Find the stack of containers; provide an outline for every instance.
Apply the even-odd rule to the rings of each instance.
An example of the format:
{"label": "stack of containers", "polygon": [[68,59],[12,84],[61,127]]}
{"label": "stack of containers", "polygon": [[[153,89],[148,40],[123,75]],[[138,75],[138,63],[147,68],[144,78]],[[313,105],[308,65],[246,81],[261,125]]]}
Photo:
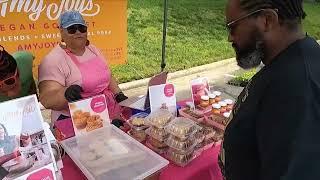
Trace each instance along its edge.
{"label": "stack of containers", "polygon": [[183,167],[193,160],[196,156],[196,154],[194,154],[195,149],[198,143],[197,139],[195,135],[201,128],[193,121],[189,119],[181,117],[177,117],[166,126],[165,128],[169,135],[168,140],[167,138],[166,143],[169,147],[169,148],[167,152],[167,158],[172,161],[176,164]]}
{"label": "stack of containers", "polygon": [[127,121],[131,128],[131,130],[127,133],[131,136],[138,141],[142,143],[144,143],[146,139],[146,135],[145,131],[149,126],[146,125],[145,120],[145,118],[149,115],[146,113],[139,113],[134,115]]}
{"label": "stack of containers", "polygon": [[167,124],[173,119],[173,114],[169,111],[164,109],[160,109],[160,110],[153,112],[145,119],[147,123],[147,124],[151,126],[145,131],[148,136],[146,143],[146,146],[150,148],[152,150],[160,154],[162,154],[166,152],[168,146],[166,145],[165,141],[168,137],[168,133],[164,129]]}

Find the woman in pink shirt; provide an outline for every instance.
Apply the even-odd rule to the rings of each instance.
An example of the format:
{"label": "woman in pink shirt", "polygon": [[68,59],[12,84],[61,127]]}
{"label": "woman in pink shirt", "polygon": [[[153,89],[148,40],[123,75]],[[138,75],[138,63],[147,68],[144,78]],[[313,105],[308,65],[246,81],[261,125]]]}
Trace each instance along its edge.
{"label": "woman in pink shirt", "polygon": [[52,115],[52,121],[66,118],[70,116],[67,103],[94,96],[100,94],[105,94],[107,101],[107,105],[109,113],[110,119],[119,118],[120,110],[118,103],[127,98],[121,91],[115,79],[113,78],[110,70],[106,63],[105,59],[97,48],[89,43],[87,36],[87,26],[83,18],[79,12],[75,11],[67,11],[60,16],[60,30],[63,43],[57,46],[47,55],[45,57],[39,67],[39,79],[40,101],[47,108],[53,110]]}

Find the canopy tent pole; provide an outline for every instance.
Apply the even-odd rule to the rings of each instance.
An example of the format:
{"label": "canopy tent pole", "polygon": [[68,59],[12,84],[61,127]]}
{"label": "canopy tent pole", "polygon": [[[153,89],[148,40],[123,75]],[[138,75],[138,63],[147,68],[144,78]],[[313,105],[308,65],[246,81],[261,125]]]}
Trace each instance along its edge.
{"label": "canopy tent pole", "polygon": [[163,34],[162,49],[162,53],[161,68],[161,72],[163,71],[166,66],[166,58],[165,60],[166,54],[166,43],[167,27],[167,20],[168,4],[168,0],[164,0],[164,15],[163,19],[164,17],[163,26]]}

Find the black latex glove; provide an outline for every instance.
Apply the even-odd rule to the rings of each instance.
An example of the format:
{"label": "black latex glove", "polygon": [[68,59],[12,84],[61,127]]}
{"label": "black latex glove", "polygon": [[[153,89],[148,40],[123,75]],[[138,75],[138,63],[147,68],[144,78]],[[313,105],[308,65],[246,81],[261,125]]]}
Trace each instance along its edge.
{"label": "black latex glove", "polygon": [[122,120],[118,119],[113,119],[111,123],[112,124],[116,126],[117,128],[121,128],[119,127],[124,126],[124,124]]}
{"label": "black latex glove", "polygon": [[123,94],[125,93],[121,92],[119,92],[119,93],[115,95],[115,99],[117,103],[119,103],[129,98]]}
{"label": "black latex glove", "polygon": [[6,177],[9,173],[6,169],[1,166],[0,167],[0,179],[2,179]]}
{"label": "black latex glove", "polygon": [[64,95],[66,99],[68,102],[72,102],[82,99],[81,92],[83,92],[83,90],[81,86],[77,85],[71,85],[71,86],[67,88]]}

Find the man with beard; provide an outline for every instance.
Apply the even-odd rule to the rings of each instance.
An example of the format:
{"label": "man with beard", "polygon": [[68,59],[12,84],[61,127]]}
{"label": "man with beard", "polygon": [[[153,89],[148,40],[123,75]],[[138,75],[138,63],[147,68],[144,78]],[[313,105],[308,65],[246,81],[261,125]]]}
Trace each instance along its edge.
{"label": "man with beard", "polygon": [[320,139],[320,47],[314,40],[303,33],[301,22],[306,15],[302,7],[302,0],[229,0],[226,9],[226,20],[229,33],[229,39],[236,52],[236,58],[239,66],[246,69],[258,66],[261,62],[265,65],[251,80],[239,96],[227,126],[224,136],[224,140],[219,157],[219,161],[222,172],[227,180],[312,180],[320,179]]}

